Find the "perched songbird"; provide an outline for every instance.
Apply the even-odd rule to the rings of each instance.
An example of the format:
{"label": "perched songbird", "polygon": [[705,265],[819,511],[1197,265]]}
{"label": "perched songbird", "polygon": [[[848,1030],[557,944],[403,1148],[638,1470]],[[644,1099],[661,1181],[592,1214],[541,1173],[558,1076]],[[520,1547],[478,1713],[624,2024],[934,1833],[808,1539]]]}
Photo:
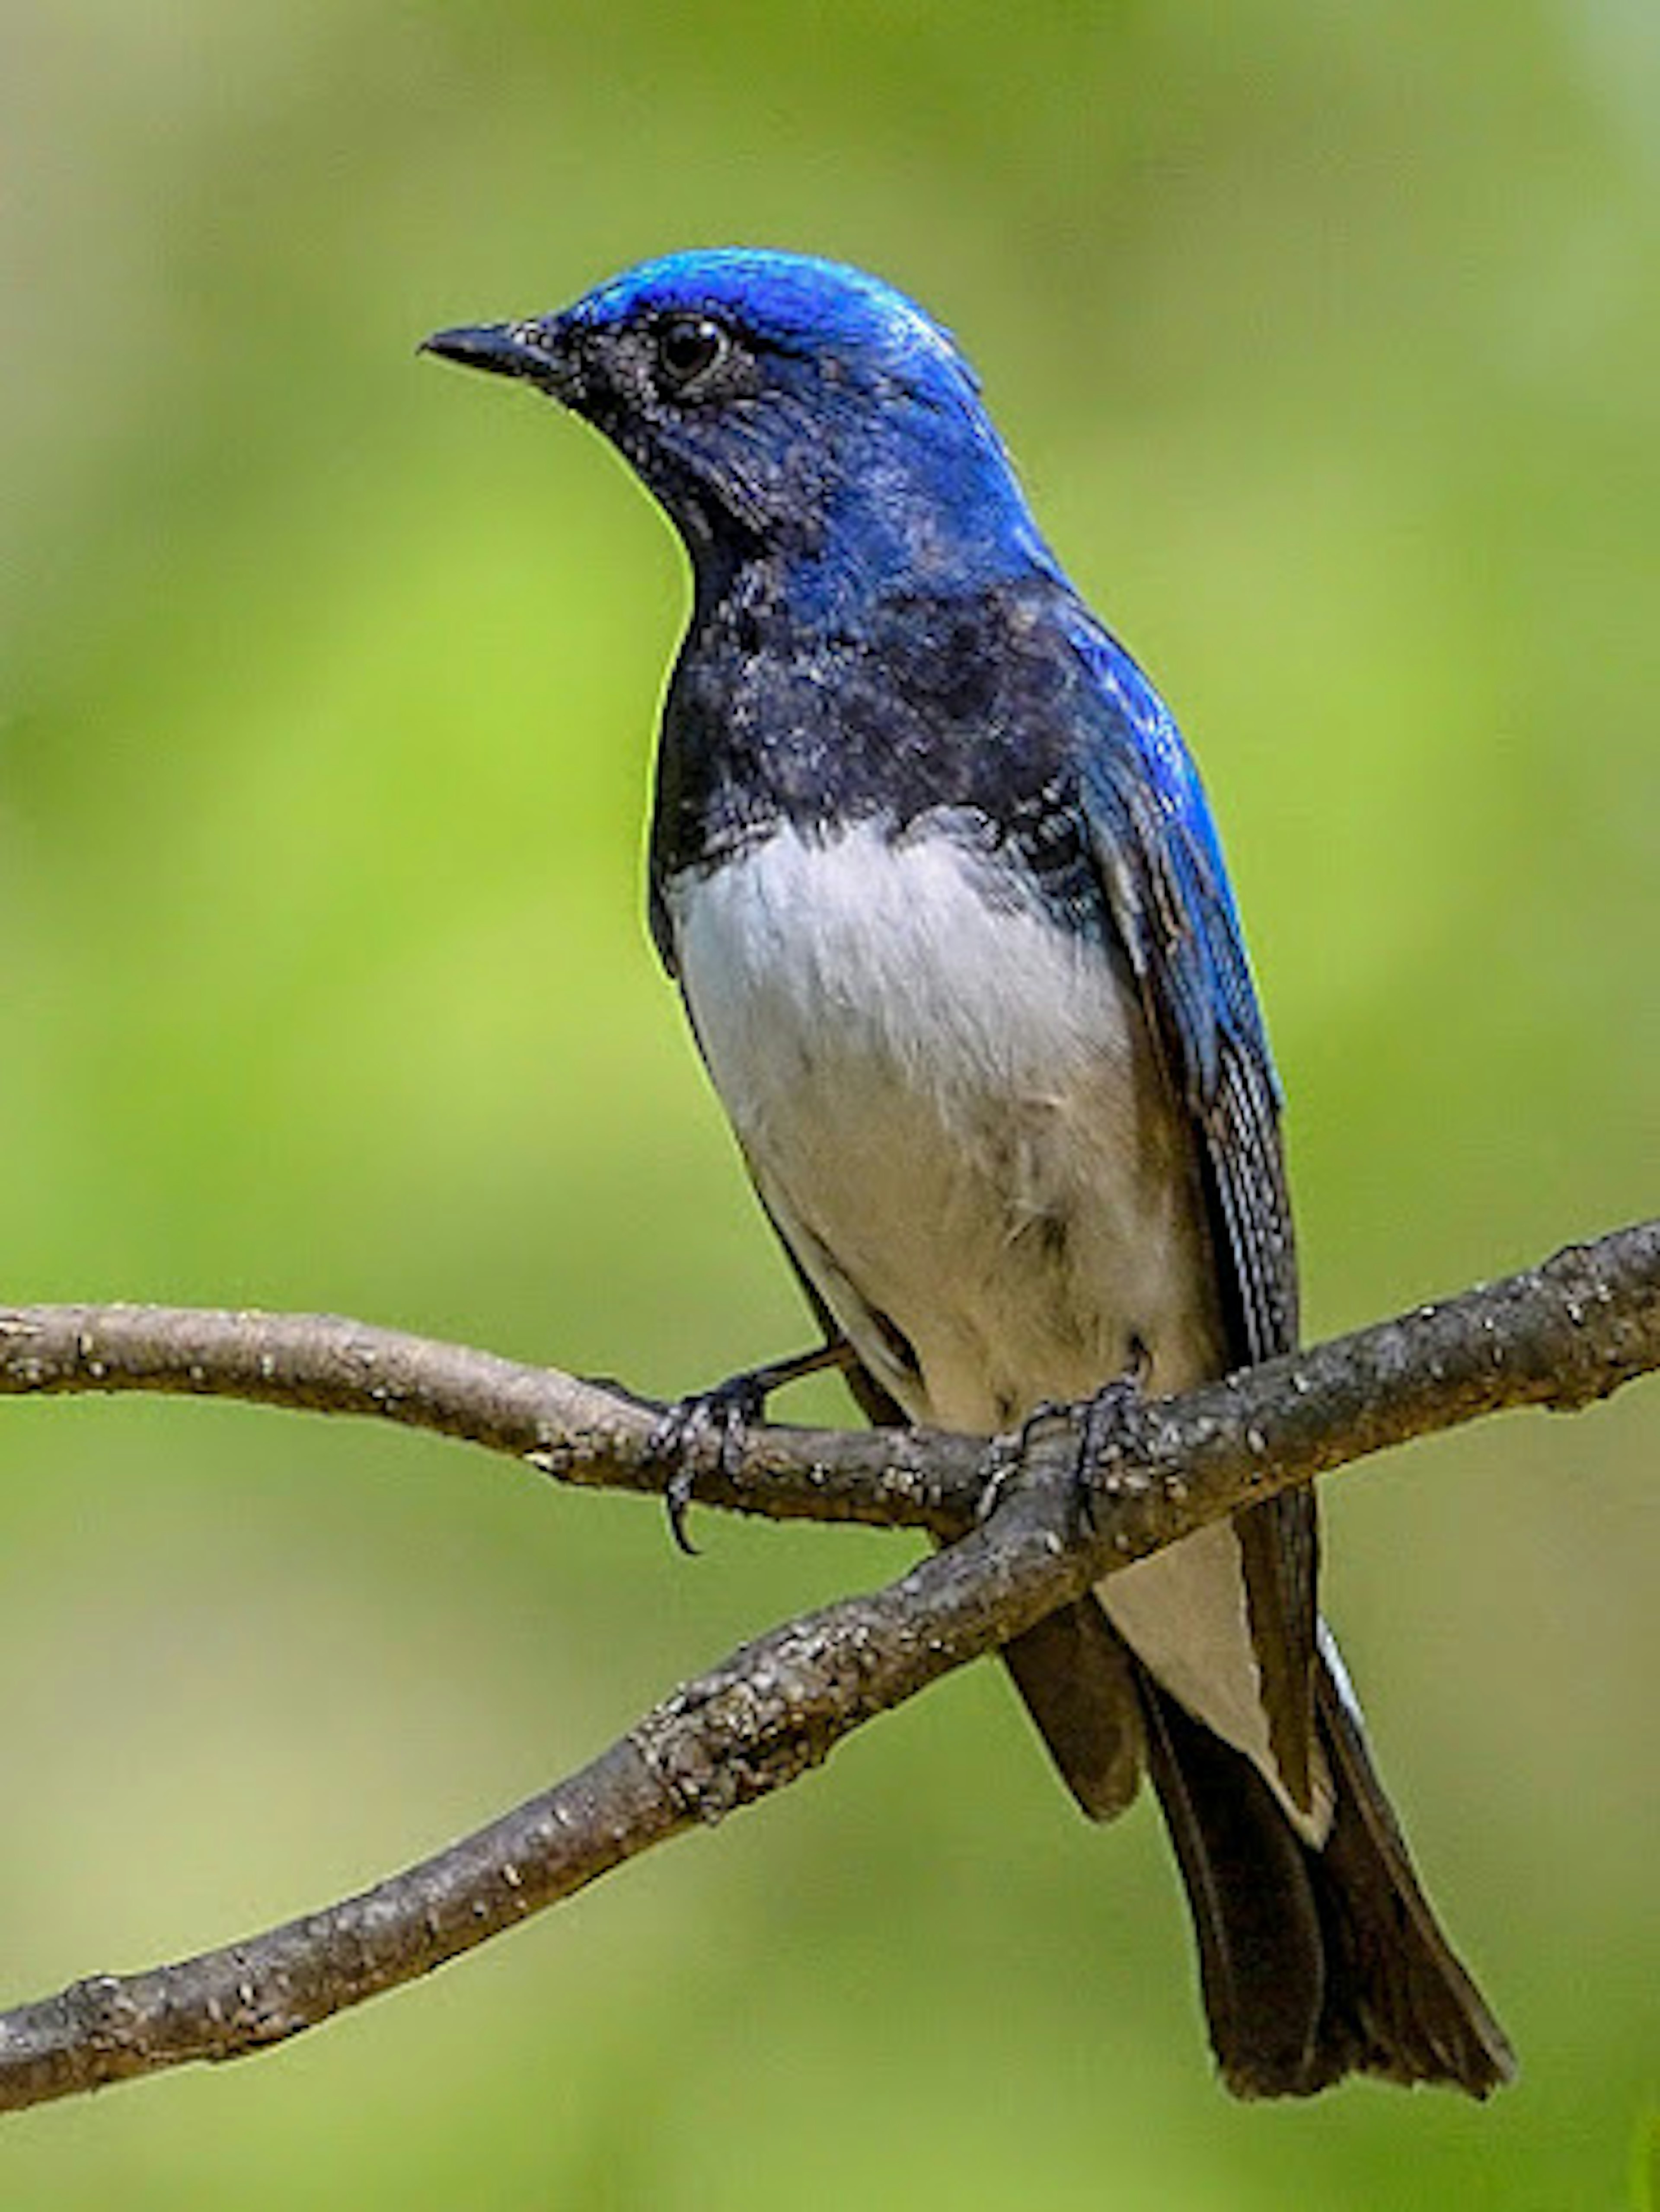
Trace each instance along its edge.
{"label": "perched songbird", "polygon": [[[436,334],[430,351],[533,385],[611,440],[668,513],[691,556],[694,604],[663,708],[651,854],[651,923],[762,1201],[869,1415],[990,1436],[1128,1376],[1166,1394],[1294,1346],[1298,1288],[1273,1069],[1214,826],[1184,742],[1148,680],[1081,601],[1038,532],[969,367],[946,332],[889,286],[849,268],[777,252],[684,252],[632,269],[549,316]],[[1257,1505],[1119,1573],[1009,1648],[1012,1674],[1083,1810],[1109,1819],[1149,1771],[1190,1893],[1212,2041],[1227,2085],[1240,2095],[1307,2094],[1354,2070],[1486,2093],[1513,2071],[1506,2041],[1434,1922],[1368,1756],[1347,1677],[1317,1613],[1315,1500],[1302,1492]]]}

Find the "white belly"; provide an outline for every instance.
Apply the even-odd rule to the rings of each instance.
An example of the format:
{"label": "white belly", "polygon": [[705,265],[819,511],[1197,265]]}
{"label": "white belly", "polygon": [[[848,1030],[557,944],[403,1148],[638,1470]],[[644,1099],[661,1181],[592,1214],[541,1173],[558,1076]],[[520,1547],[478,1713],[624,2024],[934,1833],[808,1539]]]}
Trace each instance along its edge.
{"label": "white belly", "polygon": [[[763,1200],[861,1359],[914,1420],[980,1434],[1008,1430],[1045,1399],[1080,1399],[1130,1367],[1136,1345],[1145,1347],[1154,1392],[1170,1392],[1222,1369],[1224,1350],[1187,1124],[1172,1105],[1134,988],[1100,946],[1074,942],[1032,908],[988,904],[972,858],[941,834],[895,845],[864,824],[822,842],[786,829],[711,877],[682,876],[668,890],[679,973],[700,1044]],[[1112,1578],[1100,1595],[1131,1647],[1182,1701],[1274,1777],[1233,1531],[1223,1524]]]}

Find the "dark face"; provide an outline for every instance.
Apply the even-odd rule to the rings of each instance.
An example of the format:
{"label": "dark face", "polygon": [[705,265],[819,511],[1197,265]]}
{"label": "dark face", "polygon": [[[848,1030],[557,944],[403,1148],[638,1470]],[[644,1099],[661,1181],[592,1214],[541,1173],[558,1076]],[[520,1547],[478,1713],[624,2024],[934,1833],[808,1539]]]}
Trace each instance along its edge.
{"label": "dark face", "polygon": [[615,444],[679,526],[702,574],[762,554],[834,562],[873,576],[905,560],[926,565],[986,538],[993,518],[1036,544],[1001,447],[980,405],[972,376],[947,336],[900,295],[858,272],[797,256],[734,251],[679,255],[626,272],[557,314],[519,322],[440,332],[427,348],[459,362],[530,382],[591,422]]}
{"label": "dark face", "polygon": [[566,400],[614,442],[694,544],[736,537],[762,542],[801,527],[821,511],[835,471],[837,408],[826,409],[827,362],[809,351],[787,351],[733,313],[643,302],[617,319],[575,313],[557,320],[558,343],[572,373]]}

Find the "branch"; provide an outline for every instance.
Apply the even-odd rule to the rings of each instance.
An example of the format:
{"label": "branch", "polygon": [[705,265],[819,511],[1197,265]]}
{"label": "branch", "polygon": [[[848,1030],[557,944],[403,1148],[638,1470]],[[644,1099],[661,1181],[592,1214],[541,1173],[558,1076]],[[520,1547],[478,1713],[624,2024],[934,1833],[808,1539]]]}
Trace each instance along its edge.
{"label": "branch", "polygon": [[[1536,1267],[1142,1409],[1134,1458],[1153,1489],[1184,1476],[1190,1504],[1215,1494],[1215,1504],[1169,1522],[1164,1542],[1240,1502],[1482,1414],[1525,1406],[1574,1412],[1660,1364],[1660,1220],[1570,1247]],[[294,1410],[391,1420],[525,1460],[567,1485],[662,1495],[669,1470],[649,1444],[663,1407],[621,1389],[396,1330],[336,1317],[112,1304],[0,1309],[0,1395],[142,1393],[232,1398]],[[973,1525],[987,1479],[983,1441],[924,1431],[811,1431],[779,1425],[756,1429],[726,1463],[700,1470],[700,1502],[747,1514],[920,1529],[949,1539]],[[1229,1489],[1251,1462],[1259,1489]],[[1253,1450],[1251,1432],[1272,1437],[1272,1450]]]}
{"label": "branch", "polygon": [[[1077,1425],[1060,1418],[1035,1440],[982,1525],[988,1459],[983,1442],[924,1432],[846,1434],[768,1427],[699,1480],[702,1501],[742,1511],[924,1529],[955,1541],[882,1590],[840,1601],[774,1630],[674,1693],[589,1766],[477,1832],[354,1898],[226,1948],[135,1976],[96,1978],[0,2016],[0,2109],[15,2109],[197,2058],[223,2060],[268,2045],[433,1968],[673,1834],[715,1821],[816,1766],[850,1731],[1018,1633],[1107,1574],[1245,1504],[1400,1442],[1512,1406],[1576,1410],[1660,1365],[1660,1222],[1568,1249],[1537,1268],[1171,1400],[1136,1405],[1089,1478],[1094,1532],[1079,1531],[1072,1475]],[[28,1308],[0,1314],[0,1395],[158,1390],[394,1419],[522,1457],[568,1484],[660,1493],[669,1471],[647,1449],[657,1409],[621,1390],[341,1320],[119,1307]]]}

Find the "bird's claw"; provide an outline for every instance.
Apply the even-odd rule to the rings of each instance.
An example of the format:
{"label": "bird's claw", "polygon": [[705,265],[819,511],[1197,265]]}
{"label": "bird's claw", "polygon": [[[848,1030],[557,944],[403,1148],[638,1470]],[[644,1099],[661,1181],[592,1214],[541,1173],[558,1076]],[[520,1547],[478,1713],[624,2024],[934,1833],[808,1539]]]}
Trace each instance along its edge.
{"label": "bird's claw", "polygon": [[1025,1463],[1032,1426],[1053,1409],[1046,1405],[1037,1409],[1015,1431],[994,1436],[988,1443],[982,1464],[982,1486],[975,1507],[974,1517],[977,1525],[984,1525],[999,1507],[1006,1486]]}
{"label": "bird's claw", "polygon": [[1151,1357],[1140,1338],[1132,1338],[1127,1370],[1102,1385],[1081,1407],[1067,1401],[1045,1399],[1033,1407],[1011,1437],[994,1441],[988,1456],[987,1480],[977,1516],[983,1522],[996,1507],[1003,1484],[1027,1457],[1038,1431],[1048,1422],[1079,1420],[1078,1440],[1069,1483],[1073,1535],[1096,1533],[1093,1474],[1097,1467],[1130,1428],[1151,1374]]}
{"label": "bird's claw", "polygon": [[806,1352],[740,1372],[704,1392],[689,1395],[665,1410],[653,1427],[646,1446],[650,1457],[669,1467],[663,1495],[671,1534],[679,1550],[694,1556],[697,1549],[687,1534],[686,1521],[700,1474],[712,1471],[731,1481],[749,1428],[761,1419],[772,1394],[806,1376],[833,1369],[845,1371],[855,1364],[855,1354],[844,1339],[833,1338]]}
{"label": "bird's claw", "polygon": [[1128,1423],[1128,1418],[1140,1397],[1140,1384],[1130,1377],[1118,1377],[1105,1384],[1084,1404],[1070,1486],[1072,1529],[1075,1535],[1097,1534],[1094,1473]]}
{"label": "bird's claw", "polygon": [[1074,1533],[1096,1534],[1094,1473],[1113,1446],[1122,1441],[1131,1428],[1151,1374],[1152,1360],[1147,1347],[1139,1337],[1131,1337],[1128,1369],[1100,1387],[1084,1405],[1071,1486]]}
{"label": "bird's claw", "polygon": [[697,1470],[688,1461],[679,1461],[667,1478],[663,1495],[669,1528],[675,1545],[686,1557],[696,1556],[699,1549],[688,1533],[687,1519],[695,1491]]}
{"label": "bird's claw", "polygon": [[983,1526],[997,1509],[1007,1485],[1025,1466],[1038,1431],[1045,1423],[1059,1420],[1069,1423],[1075,1409],[1066,1401],[1045,1399],[1036,1404],[1013,1431],[991,1437],[982,1464],[982,1486],[975,1510],[976,1523]]}
{"label": "bird's claw", "polygon": [[666,1410],[653,1428],[646,1446],[650,1457],[669,1467],[663,1493],[669,1527],[675,1544],[687,1556],[696,1556],[698,1548],[688,1534],[687,1520],[700,1479],[708,1472],[730,1478],[749,1427],[763,1413],[768,1390],[762,1373],[751,1371],[735,1376],[704,1392],[688,1395]]}

